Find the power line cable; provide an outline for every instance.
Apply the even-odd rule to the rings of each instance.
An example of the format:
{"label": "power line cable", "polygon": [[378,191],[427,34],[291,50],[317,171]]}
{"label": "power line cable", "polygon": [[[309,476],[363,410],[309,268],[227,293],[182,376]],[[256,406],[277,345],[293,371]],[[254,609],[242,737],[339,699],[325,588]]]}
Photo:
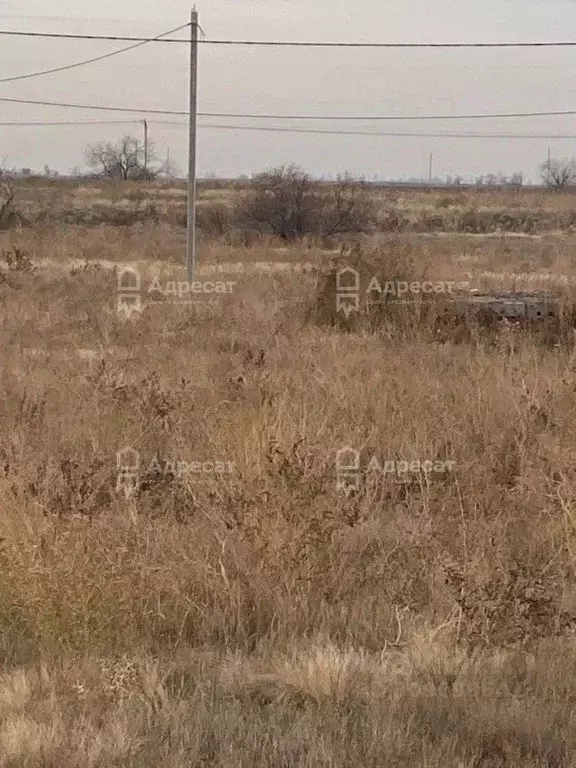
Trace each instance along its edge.
{"label": "power line cable", "polygon": [[[576,47],[576,41],[490,42],[456,43],[382,43],[360,42],[326,42],[310,41],[246,40],[210,39],[201,39],[197,42],[203,44],[229,46],[253,46],[343,48],[382,48],[399,49],[403,48],[420,49],[432,48],[439,49],[484,48],[508,48],[561,47]],[[58,33],[0,30],[0,35],[11,36],[38,37],[62,39],[97,40],[137,42],[150,42],[183,43],[190,44],[190,40],[177,38],[171,39],[146,38],[130,36],[73,34],[69,33]]]}
{"label": "power line cable", "polygon": [[[217,118],[280,120],[347,121],[381,121],[442,120],[497,119],[561,116],[571,116],[576,115],[576,110],[567,110],[563,111],[543,111],[508,113],[438,115],[358,115],[354,116],[346,115],[328,115],[260,114],[232,113],[198,112],[198,117]],[[15,103],[32,105],[116,112],[181,116],[188,116],[189,112],[174,110],[150,109],[73,104],[65,102],[56,102],[0,97],[0,102]]]}
{"label": "power line cable", "polygon": [[[104,120],[68,121],[0,121],[0,127],[44,127],[67,126],[98,125],[120,125],[140,123],[141,121],[135,119],[133,120]],[[187,125],[184,123],[179,123],[179,125]]]}
{"label": "power line cable", "polygon": [[172,43],[186,43],[190,44],[190,40],[175,38],[177,39],[151,38],[130,36],[108,35],[94,35],[80,34],[60,33],[38,32],[0,30],[0,36],[8,36],[31,37],[57,39],[88,40],[113,41],[143,43],[153,42]]}
{"label": "power line cable", "polygon": [[[576,134],[511,133],[486,133],[468,132],[464,133],[440,132],[381,132],[298,128],[240,125],[229,125],[209,123],[199,123],[197,127],[210,129],[285,133],[296,134],[357,136],[377,137],[422,138],[494,139],[561,140],[576,140]],[[116,120],[110,121],[86,120],[84,121],[0,121],[0,127],[42,127],[65,126],[117,125],[135,124],[141,121],[135,120]],[[177,121],[150,120],[149,124],[184,128],[188,126],[187,122]]]}
{"label": "power line cable", "polygon": [[175,115],[176,116],[187,116],[189,113],[185,111],[161,110],[149,109],[138,109],[92,105],[83,105],[60,102],[48,102],[36,100],[29,100],[4,97],[0,97],[0,102],[16,103],[43,106],[53,106],[65,108],[69,108],[115,112],[126,112],[144,114]]}
{"label": "power line cable", "polygon": [[83,16],[81,17],[73,16],[41,15],[7,13],[0,13],[0,18],[15,20],[56,21],[75,22],[118,23],[124,23],[130,20],[126,18],[96,17]]}
{"label": "power line cable", "polygon": [[366,43],[344,42],[268,41],[230,40],[205,39],[198,42],[205,44],[228,46],[259,46],[337,48],[408,49],[460,49],[483,48],[522,48],[545,47],[576,47],[576,41],[530,42],[500,42],[488,43],[484,42],[472,43]]}
{"label": "power line cable", "polygon": [[[449,133],[438,132],[434,133],[404,132],[379,132],[357,131],[289,128],[262,126],[253,126],[227,125],[204,123],[199,123],[198,127],[203,128],[243,130],[254,131],[323,135],[365,136],[382,137],[436,138],[481,139],[559,139],[576,140],[576,135],[560,134],[549,135],[543,134],[515,134]],[[164,123],[186,127],[187,123],[171,123]],[[162,124],[162,121],[149,121],[153,124]]]}
{"label": "power line cable", "polygon": [[143,41],[135,44],[103,55],[63,66],[41,71],[10,77],[0,79],[0,83],[5,83],[18,81],[60,72],[70,70],[110,58],[135,49],[169,35],[180,31],[190,26],[190,22],[158,35],[155,39]]}
{"label": "power line cable", "polygon": [[514,118],[575,115],[576,111],[544,111],[538,112],[478,114],[437,115],[358,115],[354,116],[346,115],[336,115],[332,116],[320,115],[301,115],[279,114],[275,115],[230,113],[198,113],[198,116],[218,118],[293,120],[311,120],[326,121],[330,120],[343,121],[377,121],[438,120],[482,119],[505,118]]}

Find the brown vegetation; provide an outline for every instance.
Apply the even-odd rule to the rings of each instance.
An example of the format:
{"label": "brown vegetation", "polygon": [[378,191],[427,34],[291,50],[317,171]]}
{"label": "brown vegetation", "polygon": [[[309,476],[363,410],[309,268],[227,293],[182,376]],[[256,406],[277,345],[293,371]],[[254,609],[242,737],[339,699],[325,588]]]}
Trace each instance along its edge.
{"label": "brown vegetation", "polygon": [[[442,303],[380,304],[347,327],[334,319],[333,259],[383,281],[465,281],[478,288],[552,290],[573,301],[572,237],[446,236],[376,232],[345,251],[322,239],[233,241],[229,233],[201,241],[198,280],[232,282],[234,290],[222,295],[152,295],[143,290],[144,310],[130,319],[118,312],[118,271],[125,263],[139,266],[143,285],[183,281],[183,232],[168,220],[185,203],[180,190],[155,185],[138,204],[158,206],[159,220],[122,227],[59,225],[53,219],[0,234],[0,403],[0,650],[0,765],[7,766],[380,766],[573,766],[576,743],[573,709],[576,515],[576,380],[573,335],[567,322],[560,346],[536,343],[534,332],[514,333],[500,326],[487,337],[474,329],[462,340],[459,325],[438,337],[432,321]],[[53,190],[53,209],[88,210],[99,200],[122,211],[126,189],[91,185]],[[417,218],[425,203],[446,212],[437,195],[388,192],[379,201]],[[139,452],[140,483],[128,497],[118,484],[117,454],[129,448]],[[338,487],[337,454],[346,447],[359,451],[357,489],[347,494]],[[534,204],[552,216],[562,216],[565,197],[541,193]],[[202,205],[223,205],[241,191],[204,190]],[[410,464],[401,474],[374,471],[373,460]],[[16,190],[28,212],[46,191]],[[448,471],[426,471],[427,462],[448,464]],[[530,201],[512,190],[509,207]],[[472,193],[456,193],[458,204],[470,205]]]}
{"label": "brown vegetation", "polygon": [[[252,185],[245,183],[223,186],[217,182],[201,182],[198,224],[201,235],[207,239],[224,236],[236,241],[241,237],[277,236],[287,239],[297,239],[304,236],[335,236],[342,241],[357,233],[495,235],[508,233],[522,235],[573,234],[576,226],[573,194],[568,190],[555,192],[530,188],[501,190],[486,188],[455,190],[377,188],[346,176],[335,182],[316,182],[299,169],[291,167],[272,171],[256,177]],[[153,220],[171,227],[186,228],[186,191],[185,184],[158,180],[154,182],[99,180],[92,181],[41,179],[12,181],[13,202],[29,227],[40,224],[92,226],[131,226]],[[22,226],[21,222],[13,218],[12,226]]]}

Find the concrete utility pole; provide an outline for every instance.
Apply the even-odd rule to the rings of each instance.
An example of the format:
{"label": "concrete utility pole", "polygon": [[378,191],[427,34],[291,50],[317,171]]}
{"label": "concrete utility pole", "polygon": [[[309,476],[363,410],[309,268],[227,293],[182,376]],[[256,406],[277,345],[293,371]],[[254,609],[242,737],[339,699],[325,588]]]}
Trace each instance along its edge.
{"label": "concrete utility pole", "polygon": [[148,169],[148,125],[146,120],[144,118],[143,122],[144,130],[144,168],[146,172]]}
{"label": "concrete utility pole", "polygon": [[190,112],[189,135],[189,159],[187,245],[187,278],[190,283],[194,282],[196,258],[196,169],[197,117],[197,73],[198,51],[198,14],[196,10],[191,11],[191,44],[190,67]]}
{"label": "concrete utility pole", "polygon": [[[137,139],[135,142],[135,154],[134,159],[136,171],[138,169],[139,157],[139,142]],[[128,165],[129,167],[128,157],[126,163],[128,169]]]}
{"label": "concrete utility pole", "polygon": [[433,176],[433,153],[430,153],[429,160],[429,181],[432,182]]}

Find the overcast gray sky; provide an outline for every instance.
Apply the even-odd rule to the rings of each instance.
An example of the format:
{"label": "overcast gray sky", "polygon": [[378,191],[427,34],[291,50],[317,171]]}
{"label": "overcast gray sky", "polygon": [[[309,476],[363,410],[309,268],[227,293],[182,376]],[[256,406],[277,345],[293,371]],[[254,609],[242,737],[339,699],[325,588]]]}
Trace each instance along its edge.
{"label": "overcast gray sky", "polygon": [[[398,114],[510,112],[576,109],[576,49],[389,50],[245,48],[200,46],[199,83],[200,111],[317,114]],[[385,42],[544,41],[576,39],[576,2],[570,0],[362,0],[347,3],[337,0],[247,0],[216,0],[196,6],[207,38]],[[551,143],[553,156],[576,156],[576,143],[564,140],[491,140],[334,136],[222,131],[203,127],[199,133],[199,172],[223,175],[251,174],[267,167],[295,162],[315,174],[351,173],[396,178],[427,175],[429,152],[433,152],[436,175],[521,171],[536,179],[538,162],[544,159]],[[78,69],[15,83],[0,84],[0,96],[142,108],[187,109],[188,51],[185,45],[150,44],[132,52]],[[190,2],[175,0],[162,4],[148,0],[101,0],[97,4],[79,0],[47,0],[0,0],[0,29],[153,36],[189,20]],[[6,166],[41,168],[46,164],[63,172],[83,163],[85,143],[143,130],[138,124],[122,126],[42,127],[0,127],[0,159],[6,156]],[[0,78],[67,64],[128,45],[123,43],[0,37]],[[576,133],[576,116],[503,120],[364,123],[304,123],[304,127],[430,132],[445,131]],[[0,120],[55,120],[122,119],[122,114],[0,103]],[[170,146],[172,156],[181,168],[186,168],[187,128],[149,125],[162,156]]]}

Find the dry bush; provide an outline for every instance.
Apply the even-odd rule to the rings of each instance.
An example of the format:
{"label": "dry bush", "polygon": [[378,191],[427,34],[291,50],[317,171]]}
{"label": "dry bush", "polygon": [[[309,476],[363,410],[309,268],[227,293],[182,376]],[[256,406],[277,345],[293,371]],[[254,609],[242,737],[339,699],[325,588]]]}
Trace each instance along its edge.
{"label": "dry bush", "polygon": [[11,250],[3,251],[2,255],[8,271],[10,272],[23,273],[29,273],[34,271],[34,265],[27,252],[15,246]]}
{"label": "dry bush", "polygon": [[[574,231],[575,219],[570,193],[536,192],[532,190],[463,190],[450,196],[434,190],[382,190],[345,175],[335,182],[317,182],[299,168],[288,167],[261,174],[253,180],[234,185],[200,184],[199,190],[198,227],[205,238],[253,238],[253,234],[272,235],[286,239],[314,236],[345,236],[379,232],[392,234],[458,232],[472,235],[498,233],[533,234]],[[84,226],[130,226],[134,224],[156,222],[176,227],[185,227],[187,217],[186,192],[179,183],[136,182],[61,182],[39,179],[13,182],[19,201],[19,212],[22,224],[56,226],[63,223]]]}
{"label": "dry bush", "polygon": [[390,206],[381,210],[377,217],[377,226],[379,231],[389,233],[396,233],[408,231],[412,228],[409,220],[403,212],[394,209],[394,208]]}
{"label": "dry bush", "polygon": [[22,217],[15,207],[15,203],[16,193],[13,186],[7,182],[0,182],[0,231],[10,229],[19,225],[22,223]]}
{"label": "dry bush", "polygon": [[212,238],[221,238],[230,233],[234,226],[234,220],[233,213],[229,205],[221,202],[214,202],[200,205],[197,210],[197,225],[198,229],[205,237]]}
{"label": "dry bush", "polygon": [[[416,328],[433,330],[435,316],[442,311],[443,301],[438,294],[408,293],[403,297],[398,295],[398,286],[427,281],[431,272],[428,256],[425,251],[417,257],[413,249],[400,241],[391,240],[384,246],[371,248],[358,243],[350,248],[342,248],[340,255],[329,268],[320,273],[317,283],[317,290],[310,307],[309,318],[312,322],[342,330],[355,331],[365,330],[371,332],[379,330],[385,333],[394,328],[396,333],[401,327],[408,336]],[[352,268],[358,274],[359,290],[351,293],[358,295],[357,308],[349,314],[339,306],[338,293],[346,294],[346,288],[338,287],[339,276],[345,268]],[[395,292],[386,292],[389,284],[394,287]]]}
{"label": "dry bush", "polygon": [[[545,317],[522,318],[515,321],[506,320],[490,308],[484,310],[453,301],[468,296],[472,283],[468,280],[447,279],[433,280],[430,250],[424,247],[418,249],[397,239],[388,239],[386,245],[370,246],[365,243],[342,249],[329,267],[318,268],[315,294],[311,300],[307,316],[308,320],[320,326],[348,332],[376,332],[408,340],[415,335],[437,343],[498,345],[507,344],[513,351],[522,338],[529,338],[534,345],[572,348],[576,340],[576,291],[556,291],[556,296],[552,295]],[[357,279],[358,287],[347,290],[346,284]],[[342,270],[354,269],[356,274],[342,277]]]}
{"label": "dry bush", "polygon": [[256,228],[264,234],[272,234],[287,240],[293,240],[307,235],[330,236],[345,233],[358,233],[366,231],[373,224],[375,216],[374,202],[368,188],[363,182],[348,175],[340,177],[335,183],[322,184],[313,180],[311,176],[294,166],[272,170],[254,177],[248,190],[238,204],[236,210],[236,217],[240,226]]}

